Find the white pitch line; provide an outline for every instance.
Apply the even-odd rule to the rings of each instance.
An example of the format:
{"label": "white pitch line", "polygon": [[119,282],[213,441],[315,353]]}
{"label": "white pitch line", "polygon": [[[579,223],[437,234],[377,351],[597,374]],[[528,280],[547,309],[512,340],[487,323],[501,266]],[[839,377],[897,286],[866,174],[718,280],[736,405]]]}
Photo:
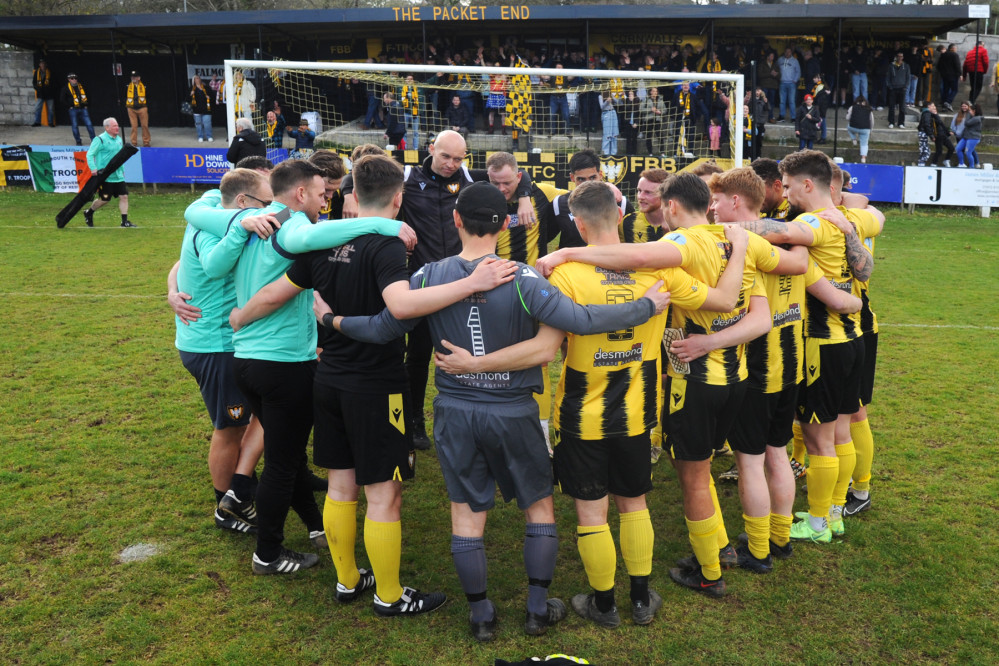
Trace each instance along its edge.
{"label": "white pitch line", "polygon": [[944,325],[893,323],[886,323],[878,322],[879,327],[921,328],[928,329],[959,329],[982,330],[990,331],[999,330],[999,327],[989,326],[967,325]]}

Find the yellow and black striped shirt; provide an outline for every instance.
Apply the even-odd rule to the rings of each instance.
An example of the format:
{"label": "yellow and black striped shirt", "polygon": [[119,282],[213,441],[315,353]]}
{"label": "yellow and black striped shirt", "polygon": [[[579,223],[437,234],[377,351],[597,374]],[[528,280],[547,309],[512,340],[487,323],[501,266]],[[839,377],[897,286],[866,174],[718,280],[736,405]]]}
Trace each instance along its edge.
{"label": "yellow and black striped shirt", "polygon": [[799,384],[804,376],[804,348],[803,329],[806,288],[824,277],[814,261],[809,261],[809,268],[805,275],[780,275],[761,272],[760,279],[766,292],[773,328],[766,334],[748,343],[747,351],[748,387],[764,393],[777,393],[785,388]]}
{"label": "yellow and black striped shirt", "polygon": [[772,210],[768,212],[760,212],[760,218],[768,218],[778,220],[784,220],[788,217],[790,210],[790,205],[787,199],[782,199],[778,205]]}
{"label": "yellow and black striped shirt", "polygon": [[[811,213],[805,213],[794,219],[808,226],[813,234],[813,241],[809,248],[809,254],[827,279],[837,288],[854,294],[854,278],[846,256],[845,239],[841,231],[833,224]],[[806,316],[805,337],[816,340],[820,344],[837,344],[855,339],[861,335],[859,313],[847,314],[840,314],[831,310],[819,299],[809,294],[806,298],[807,307]]]}
{"label": "yellow and black striped shirt", "polygon": [[[729,313],[720,313],[686,309],[676,304],[671,305],[672,320],[669,326],[683,329],[687,335],[716,333],[738,322],[748,313],[750,297],[756,295],[765,297],[766,293],[756,272],[773,270],[779,262],[779,250],[760,236],[750,233],[742,284],[736,308]],[[714,287],[728,262],[730,250],[722,225],[706,224],[668,233],[660,242],[672,243],[680,252],[682,257],[681,266],[694,277]],[[691,381],[715,385],[729,385],[747,379],[745,344],[714,350],[690,363],[690,373],[685,378]],[[667,371],[671,376],[682,377],[670,366]]]}
{"label": "yellow and black striped shirt", "polygon": [[[497,245],[496,254],[502,258],[521,262],[534,266],[541,255],[540,248],[540,223],[530,226],[519,224],[517,212],[519,204],[519,199],[508,203],[508,213],[510,217],[510,222],[507,230],[500,232],[497,238]],[[531,196],[536,221],[540,221],[539,211],[543,209],[554,199],[558,196],[559,191],[553,186],[546,183],[536,183]]]}
{"label": "yellow and black striped shirt", "polygon": [[[555,397],[554,424],[560,430],[586,440],[597,440],[607,437],[632,437],[646,432],[658,422],[662,404],[660,348],[666,321],[666,316],[655,316],[642,325],[610,333],[581,336],[570,334],[567,354]],[[707,296],[707,286],[679,269],[627,271],[613,271],[586,264],[568,262],[557,267],[550,278],[552,284],[579,304],[611,304],[635,301],[658,280],[663,280],[674,304],[693,310],[700,308]]]}
{"label": "yellow and black striped shirt", "polygon": [[636,211],[623,217],[618,229],[620,242],[629,243],[640,243],[656,241],[660,239],[665,235],[666,229],[661,226],[654,226],[649,223],[644,213],[640,211]]}
{"label": "yellow and black striped shirt", "polygon": [[[861,209],[849,209],[838,207],[854,225],[861,241],[873,257],[876,236],[881,233],[881,225],[872,213]],[[869,296],[869,281],[854,280],[854,294],[862,300],[863,305],[860,313],[860,324],[862,334],[873,334],[878,333],[878,325],[876,316],[870,305]]]}

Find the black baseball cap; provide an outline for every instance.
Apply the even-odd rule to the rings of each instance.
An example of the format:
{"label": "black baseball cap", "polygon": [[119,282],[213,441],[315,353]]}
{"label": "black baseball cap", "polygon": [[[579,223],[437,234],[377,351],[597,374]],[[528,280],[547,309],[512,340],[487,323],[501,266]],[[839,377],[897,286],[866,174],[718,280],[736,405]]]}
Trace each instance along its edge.
{"label": "black baseball cap", "polygon": [[67,79],[76,79],[77,77],[78,76],[74,73],[70,73],[68,74],[67,75]]}
{"label": "black baseball cap", "polygon": [[140,77],[140,75],[137,71],[133,70],[132,69],[130,76],[133,77]]}
{"label": "black baseball cap", "polygon": [[507,217],[507,201],[499,189],[487,182],[477,182],[460,190],[455,208],[463,220],[472,220],[482,223],[493,223],[498,231]]}

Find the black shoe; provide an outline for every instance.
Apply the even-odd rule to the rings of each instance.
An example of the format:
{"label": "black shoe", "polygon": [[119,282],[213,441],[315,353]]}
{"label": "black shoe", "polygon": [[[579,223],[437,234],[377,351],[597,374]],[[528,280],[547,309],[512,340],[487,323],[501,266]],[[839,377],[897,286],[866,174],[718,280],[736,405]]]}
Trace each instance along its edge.
{"label": "black shoe", "polygon": [[84,210],[84,215],[87,226],[92,228],[94,225],[94,211],[89,209]]}
{"label": "black shoe", "polygon": [[567,609],[563,601],[557,598],[549,598],[547,601],[547,611],[545,615],[538,615],[528,611],[525,626],[525,633],[529,635],[536,636],[542,635],[547,631],[548,627],[557,623],[564,619],[567,615]]}
{"label": "black shoe", "polygon": [[608,628],[617,628],[620,624],[620,618],[616,606],[612,606],[610,610],[603,612],[599,611],[595,599],[595,593],[581,593],[574,596],[571,601],[571,605],[576,613],[585,619],[591,620],[597,625]]}
{"label": "black shoe", "polygon": [[347,588],[338,582],[336,586],[335,599],[341,603],[348,603],[354,601],[363,591],[374,588],[376,584],[374,574],[366,569],[358,569],[360,576],[358,583],[352,588]]}
{"label": "black shoe", "polygon": [[751,553],[748,546],[741,546],[737,549],[738,559],[738,565],[742,568],[757,574],[764,574],[772,572],[773,568],[772,556],[768,553],[765,559],[758,559]]}
{"label": "black shoe", "polygon": [[470,632],[475,640],[482,643],[489,642],[495,639],[496,633],[496,629],[498,622],[498,616],[494,610],[494,614],[492,620],[477,622],[473,622],[470,618],[469,623]]}
{"label": "black shoe", "polygon": [[[735,567],[738,563],[738,557],[734,548],[730,545],[719,550],[719,563],[722,569],[725,570]],[[701,565],[698,561],[695,555],[692,554],[676,561],[677,566],[684,569],[699,569]]]}
{"label": "black shoe", "polygon": [[647,625],[651,623],[657,610],[661,607],[663,601],[660,595],[656,591],[649,589],[649,603],[647,604],[641,601],[632,601],[632,615],[634,623],[640,625]]}
{"label": "black shoe", "polygon": [[234,492],[230,488],[220,501],[218,507],[221,512],[252,526],[256,526],[256,514],[254,505],[251,500],[241,501],[237,498]]}
{"label": "black shoe", "polygon": [[137,226],[132,223],[131,222],[126,220],[127,221],[122,222],[120,226],[123,228],[134,228]]}
{"label": "black shoe", "polygon": [[217,508],[214,513],[214,521],[217,528],[242,534],[256,534],[257,528],[242,521],[223,514]]}
{"label": "black shoe", "polygon": [[385,617],[422,614],[439,608],[447,599],[445,594],[438,592],[426,594],[412,588],[404,587],[402,596],[394,603],[385,603],[375,594],[373,602],[373,607],[376,614]]}
{"label": "black shoe", "polygon": [[82,146],[82,140],[79,140],[75,142],[77,146]]}
{"label": "black shoe", "polygon": [[254,552],[252,560],[252,568],[254,573],[259,575],[278,574],[287,574],[294,573],[300,570],[307,569],[318,563],[319,559],[315,553],[302,553],[282,548],[279,557],[270,563],[262,562]]}
{"label": "black shoe", "polygon": [[851,489],[847,494],[846,503],[843,509],[843,516],[853,516],[870,509],[872,504],[870,496],[869,494],[867,498],[862,500],[856,497]]}
{"label": "black shoe", "polygon": [[328,478],[323,478],[311,472],[309,483],[313,492],[328,492]]}
{"label": "black shoe", "polygon": [[707,580],[703,575],[699,567],[695,569],[672,568],[669,572],[670,578],[675,582],[683,586],[694,590],[711,597],[718,598],[725,596],[726,592],[726,584],[723,578],[713,581]]}
{"label": "black shoe", "polygon": [[32,124],[32,127],[38,127],[42,126],[41,123],[40,123],[37,122]]}
{"label": "black shoe", "polygon": [[426,433],[426,428],[424,422],[413,422],[411,425],[413,432],[413,445],[416,450],[429,450],[431,447],[431,442]]}
{"label": "black shoe", "polygon": [[[790,541],[783,546],[779,546],[771,540],[769,540],[770,555],[778,559],[789,559],[793,554],[793,546]],[[748,535],[745,533],[741,533],[738,537],[738,542],[744,546],[748,545]]]}

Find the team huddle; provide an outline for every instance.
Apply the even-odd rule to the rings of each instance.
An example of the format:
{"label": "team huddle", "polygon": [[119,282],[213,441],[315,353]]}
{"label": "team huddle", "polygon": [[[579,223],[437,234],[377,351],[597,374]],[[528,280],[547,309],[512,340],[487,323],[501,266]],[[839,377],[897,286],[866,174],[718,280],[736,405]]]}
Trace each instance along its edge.
{"label": "team huddle", "polygon": [[[607,516],[612,496],[619,515],[618,541],[629,579],[631,618],[637,624],[650,624],[664,600],[650,585],[655,531],[646,501],[659,451],[667,453],[679,482],[692,553],[667,572],[675,583],[715,598],[727,594],[722,571],[736,566],[761,575],[792,554],[792,541],[824,544],[845,533],[844,520],[869,509],[873,439],[866,415],[873,388],[878,327],[867,296],[875,241],[885,217],[863,197],[843,190],[850,178],[822,153],[808,150],[724,172],[716,167],[692,173],[642,172],[635,210],[614,186],[601,181],[599,156],[586,149],[569,160],[571,192],[532,182],[510,153],[493,153],[479,172],[464,167],[465,141],[457,132],[438,134],[423,165],[403,168],[374,145],[355,148],[349,177],[337,155],[320,150],[309,159],[241,164],[189,208],[180,260],[168,280],[182,362],[197,380],[214,426],[208,462],[216,495],[215,522],[222,529],[257,535],[251,567],[256,574],[292,573],[318,564],[319,556],[284,548],[284,524],[290,508],[301,518],[317,551],[329,551],[337,574],[336,600],[348,604],[373,589],[373,612],[389,617],[429,612],[446,602],[442,592],[424,592],[400,584],[402,482],[414,477],[417,450],[430,447],[422,412],[429,364],[434,363],[433,443],[451,504],[453,564],[469,607],[469,631],[477,641],[495,638],[498,611],[489,597],[484,531],[497,491],[524,511],[525,633],[539,636],[573,612],[602,627],[621,624],[615,593],[617,550]],[[553,496],[556,487],[575,502],[578,551],[591,589],[565,601],[550,595],[558,546]],[[715,454],[733,451],[746,531],[731,545],[709,466]],[[328,470],[325,504],[320,512],[306,453],[311,431],[315,464]],[[370,570],[356,564],[357,501],[362,487],[367,501],[362,537]],[[794,523],[795,478],[806,473],[808,508]],[[553,395],[546,367],[561,351],[562,371]],[[264,464],[258,481],[253,473],[263,452]]]}

